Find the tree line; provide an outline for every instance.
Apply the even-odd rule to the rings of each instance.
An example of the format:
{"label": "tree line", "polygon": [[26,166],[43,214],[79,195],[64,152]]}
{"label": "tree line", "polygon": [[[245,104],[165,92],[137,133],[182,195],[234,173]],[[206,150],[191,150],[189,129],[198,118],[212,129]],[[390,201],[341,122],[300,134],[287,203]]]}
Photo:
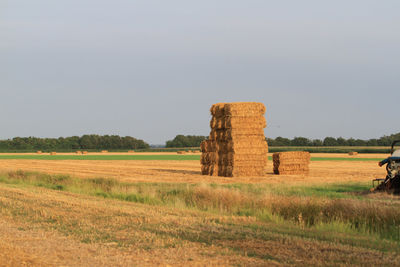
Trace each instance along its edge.
{"label": "tree line", "polygon": [[172,140],[170,140],[166,142],[166,146],[167,148],[182,147],[199,147],[201,142],[206,139],[207,139],[207,136],[186,135],[185,135],[178,135]]}
{"label": "tree line", "polygon": [[274,139],[268,137],[267,139],[269,146],[390,146],[394,140],[400,140],[400,133],[399,133],[388,136],[384,136],[378,139],[369,139],[367,140],[350,138],[346,139],[342,137],[337,138],[333,137],[327,137],[323,139],[310,139],[303,137],[294,137],[293,139],[278,137]]}
{"label": "tree line", "polygon": [[[327,137],[323,139],[311,139],[303,137],[295,137],[292,139],[282,137],[272,138],[266,138],[266,139],[270,147],[279,146],[390,146],[393,140],[400,140],[400,133],[399,133],[388,136],[384,136],[378,139],[370,139],[366,140],[358,139],[351,138],[347,139],[341,137],[337,138],[333,137]],[[166,147],[170,148],[177,147],[199,147],[202,141],[208,138],[207,136],[183,135],[177,135],[174,139],[166,142]]]}
{"label": "tree line", "polygon": [[117,135],[100,135],[90,134],[92,135],[74,136],[70,137],[48,138],[26,137],[17,137],[6,140],[0,140],[0,150],[4,151],[23,150],[27,151],[28,150],[69,150],[111,149],[145,149],[151,146],[142,140],[129,136],[121,137]]}

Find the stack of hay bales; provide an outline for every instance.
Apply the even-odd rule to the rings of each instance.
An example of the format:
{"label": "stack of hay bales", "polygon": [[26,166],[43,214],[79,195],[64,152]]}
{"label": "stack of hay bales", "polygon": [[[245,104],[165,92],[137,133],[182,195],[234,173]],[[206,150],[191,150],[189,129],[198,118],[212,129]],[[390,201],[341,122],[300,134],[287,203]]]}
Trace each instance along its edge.
{"label": "stack of hay bales", "polygon": [[268,148],[264,133],[264,128],[266,127],[265,112],[265,107],[262,103],[248,102],[242,102],[238,103],[221,103],[213,105],[211,109],[212,118],[210,123],[211,129],[209,139],[202,142],[201,147],[202,154],[201,158],[202,170],[203,175],[232,177],[241,176],[263,176],[268,158]]}
{"label": "stack of hay bales", "polygon": [[291,152],[284,152],[274,153],[273,155],[274,173],[282,175],[306,175],[309,173],[310,153],[308,152],[296,151]]}
{"label": "stack of hay bales", "polygon": [[58,153],[54,152],[50,152],[50,155],[56,155]]}
{"label": "stack of hay bales", "polygon": [[358,155],[358,152],[352,151],[348,153],[351,157],[352,156]]}

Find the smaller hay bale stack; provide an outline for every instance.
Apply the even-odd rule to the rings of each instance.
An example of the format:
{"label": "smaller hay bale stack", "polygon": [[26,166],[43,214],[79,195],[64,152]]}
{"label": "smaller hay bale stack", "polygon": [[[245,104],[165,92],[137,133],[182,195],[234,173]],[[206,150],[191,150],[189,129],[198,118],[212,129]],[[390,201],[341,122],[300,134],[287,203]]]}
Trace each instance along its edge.
{"label": "smaller hay bale stack", "polygon": [[274,153],[273,155],[274,173],[281,175],[306,175],[309,173],[310,153],[301,151],[294,151],[290,152],[282,152]]}
{"label": "smaller hay bale stack", "polygon": [[58,153],[54,152],[50,152],[50,155],[56,155]]}
{"label": "smaller hay bale stack", "polygon": [[358,155],[358,152],[352,151],[348,153],[348,155],[353,156]]}

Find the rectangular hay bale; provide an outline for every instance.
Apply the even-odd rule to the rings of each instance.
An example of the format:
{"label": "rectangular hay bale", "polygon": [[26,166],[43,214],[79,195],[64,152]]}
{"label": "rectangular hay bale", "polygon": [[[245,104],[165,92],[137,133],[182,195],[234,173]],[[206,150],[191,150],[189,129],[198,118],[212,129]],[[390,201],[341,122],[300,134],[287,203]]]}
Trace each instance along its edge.
{"label": "rectangular hay bale", "polygon": [[290,152],[281,152],[273,154],[274,173],[279,175],[290,174],[297,174],[301,175],[301,174],[305,175],[309,173],[310,153],[301,151],[292,151]]}

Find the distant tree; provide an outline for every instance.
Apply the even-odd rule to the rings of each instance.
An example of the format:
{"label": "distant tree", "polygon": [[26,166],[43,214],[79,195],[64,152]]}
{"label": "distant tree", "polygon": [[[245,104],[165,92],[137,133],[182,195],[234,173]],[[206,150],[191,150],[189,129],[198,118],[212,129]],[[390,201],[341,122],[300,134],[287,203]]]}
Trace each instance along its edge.
{"label": "distant tree", "polygon": [[178,135],[172,140],[170,140],[166,142],[166,147],[170,148],[175,147],[199,147],[201,142],[207,138],[206,136],[184,135]]}
{"label": "distant tree", "polygon": [[4,151],[11,150],[65,150],[88,149],[143,149],[151,147],[147,143],[142,140],[127,136],[123,138],[116,135],[109,136],[91,135],[85,135],[81,137],[75,136],[70,137],[50,138],[22,137],[16,137],[10,140],[0,140],[0,150]]}
{"label": "distant tree", "polygon": [[315,139],[313,140],[312,141],[312,145],[315,146],[323,146],[323,141],[319,139]]}
{"label": "distant tree", "polygon": [[335,138],[331,137],[326,137],[323,142],[323,146],[337,146],[337,140]]}
{"label": "distant tree", "polygon": [[355,146],[366,146],[367,145],[367,141],[359,139],[356,139],[355,142]]}
{"label": "distant tree", "polygon": [[290,146],[291,144],[291,140],[287,138],[279,137],[278,136],[275,140],[275,145],[278,146]]}
{"label": "distant tree", "polygon": [[376,139],[369,139],[371,140],[367,140],[367,144],[365,145],[370,146],[378,146],[378,140]]}
{"label": "distant tree", "polygon": [[348,144],[347,145],[347,140],[341,137],[340,137],[336,139],[336,142],[338,146],[347,146]]}
{"label": "distant tree", "polygon": [[308,139],[303,137],[296,137],[290,142],[292,146],[311,146],[312,142]]}
{"label": "distant tree", "polygon": [[93,137],[93,135],[83,135],[80,139],[80,148],[85,149],[92,149],[96,147],[96,145],[95,141]]}
{"label": "distant tree", "polygon": [[381,146],[390,146],[392,142],[392,139],[390,137],[386,136],[379,138],[378,141],[378,145]]}

